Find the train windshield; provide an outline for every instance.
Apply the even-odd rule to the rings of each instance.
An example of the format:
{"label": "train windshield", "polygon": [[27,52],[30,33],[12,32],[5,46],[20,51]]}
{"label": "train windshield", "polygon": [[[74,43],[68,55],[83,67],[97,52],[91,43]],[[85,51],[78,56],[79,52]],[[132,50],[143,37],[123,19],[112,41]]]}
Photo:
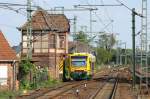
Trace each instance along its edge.
{"label": "train windshield", "polygon": [[71,59],[72,61],[71,62],[72,66],[86,66],[87,57],[85,56],[72,56]]}

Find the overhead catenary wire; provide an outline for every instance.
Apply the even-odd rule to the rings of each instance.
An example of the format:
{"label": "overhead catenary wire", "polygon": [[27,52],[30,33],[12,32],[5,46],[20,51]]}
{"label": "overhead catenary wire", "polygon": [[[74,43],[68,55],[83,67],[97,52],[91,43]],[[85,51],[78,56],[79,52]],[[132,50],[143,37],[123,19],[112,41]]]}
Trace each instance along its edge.
{"label": "overhead catenary wire", "polygon": [[[113,26],[112,22],[114,22],[114,21],[110,16],[106,7],[105,6],[104,11],[106,14],[106,15],[111,23],[112,29],[112,34],[113,32]],[[101,0],[101,4],[105,5],[104,4],[104,0]]]}
{"label": "overhead catenary wire", "polygon": [[[104,25],[104,27],[106,27],[105,30],[107,30],[109,32],[111,31],[108,29],[108,27],[106,27],[106,24],[102,21],[102,19],[97,15],[97,13],[95,13],[96,16],[102,25]],[[103,29],[104,29],[104,28]]]}
{"label": "overhead catenary wire", "polygon": [[[108,12],[106,8],[104,8],[105,12],[107,16],[110,21],[112,20],[108,13]],[[102,0],[101,1],[101,2],[104,6],[104,1]]]}
{"label": "overhead catenary wire", "polygon": [[[0,6],[0,9],[10,10],[15,12],[24,16],[26,16],[26,14],[22,11],[18,11],[21,9],[23,8],[20,8],[16,9],[12,7],[5,5],[7,6]],[[24,9],[25,9],[25,8],[24,7]]]}
{"label": "overhead catenary wire", "polygon": [[[21,6],[26,7],[27,7],[27,4],[23,4],[11,3],[0,3],[0,6],[10,6],[21,7],[19,6],[23,7]],[[34,5],[30,6],[33,7],[37,8],[39,6],[32,6]]]}
{"label": "overhead catenary wire", "polygon": [[116,1],[125,7],[132,12],[132,9],[120,1],[121,0],[116,0]]}
{"label": "overhead catenary wire", "polygon": [[[109,27],[110,23],[109,24],[105,24],[102,20],[97,14],[95,11],[96,18],[97,17],[102,24],[103,26],[104,24],[104,28],[100,31],[104,31],[102,30],[107,29],[108,31],[108,32],[112,33],[108,30],[108,25]],[[87,4],[89,4],[87,6],[91,7],[91,6],[88,2],[87,0]],[[102,5],[97,5],[100,6]],[[111,22],[112,24],[112,19]],[[79,6],[80,6],[80,5],[79,4]],[[82,8],[82,5],[81,6]],[[83,4],[83,6],[84,6],[84,5]],[[95,37],[94,36],[94,38],[95,38]]]}
{"label": "overhead catenary wire", "polygon": [[[82,6],[80,7],[85,6],[86,7],[87,6],[91,7],[102,6],[122,6],[124,4],[107,4],[103,5],[105,4],[97,5],[92,5],[88,3],[88,2],[87,0],[87,5],[75,5],[78,6]],[[100,17],[95,13],[96,17],[98,17],[99,21],[104,25],[106,26]],[[113,26],[112,25],[112,30],[113,30]],[[111,19],[111,21],[112,21],[112,20]],[[109,30],[109,32],[110,32],[110,31]],[[113,32],[113,31],[112,31],[112,32]]]}
{"label": "overhead catenary wire", "polygon": [[[122,5],[130,11],[133,12],[133,10],[121,1],[119,0],[115,0]],[[135,11],[134,10],[134,14],[140,17],[144,17],[142,14],[138,13]]]}
{"label": "overhead catenary wire", "polygon": [[79,5],[81,4],[77,5],[78,6],[95,6],[93,7],[100,6],[122,6],[122,4],[118,4],[112,5],[114,4],[105,4],[107,5],[102,4],[92,5],[91,4],[87,5]]}

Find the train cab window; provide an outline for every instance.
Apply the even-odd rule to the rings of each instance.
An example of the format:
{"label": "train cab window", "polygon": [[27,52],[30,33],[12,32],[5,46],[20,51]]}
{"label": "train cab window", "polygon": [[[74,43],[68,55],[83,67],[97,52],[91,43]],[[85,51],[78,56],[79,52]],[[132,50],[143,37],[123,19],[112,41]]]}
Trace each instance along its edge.
{"label": "train cab window", "polygon": [[79,66],[77,67],[82,66],[86,66],[87,62],[86,64],[87,60],[86,62],[87,58],[88,57],[85,57],[81,56],[83,57],[79,56],[75,56],[71,57],[72,62],[71,60],[72,67],[73,66]]}
{"label": "train cab window", "polygon": [[86,61],[72,61],[72,65],[75,66],[86,66]]}

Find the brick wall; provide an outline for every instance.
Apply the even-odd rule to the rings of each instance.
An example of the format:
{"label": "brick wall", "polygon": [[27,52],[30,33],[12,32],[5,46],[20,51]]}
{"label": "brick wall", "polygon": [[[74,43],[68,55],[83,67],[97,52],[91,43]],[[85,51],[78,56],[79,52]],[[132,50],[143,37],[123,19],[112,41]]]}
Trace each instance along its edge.
{"label": "brick wall", "polygon": [[0,63],[0,66],[7,66],[8,70],[7,68],[8,72],[7,70],[7,85],[2,85],[0,86],[4,89],[8,89],[11,90],[13,85],[13,67],[12,69],[11,63],[7,62],[9,63],[4,62],[6,63]]}

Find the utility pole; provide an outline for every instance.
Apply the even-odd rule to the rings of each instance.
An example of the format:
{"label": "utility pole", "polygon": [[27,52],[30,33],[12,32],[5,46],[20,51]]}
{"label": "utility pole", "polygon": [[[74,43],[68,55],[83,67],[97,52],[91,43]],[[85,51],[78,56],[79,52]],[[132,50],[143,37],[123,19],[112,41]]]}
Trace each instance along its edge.
{"label": "utility pole", "polygon": [[[102,6],[100,7],[105,6],[111,7],[120,6],[124,6],[121,4],[117,5],[119,4],[112,5],[108,4],[102,5],[93,5],[87,4],[89,5],[73,5],[76,7],[86,7],[84,8],[89,7],[91,7]],[[89,9],[90,13],[90,33],[92,33],[92,20],[93,22],[92,17],[92,11],[96,9],[90,8],[86,8]]]}
{"label": "utility pole", "polygon": [[133,83],[133,88],[135,88],[135,81],[136,83],[135,74],[135,17],[136,13],[135,12],[135,8],[133,8],[132,11],[132,47],[133,51],[132,49],[133,56],[132,54],[133,66],[133,79],[132,77]]}
{"label": "utility pole", "polygon": [[127,65],[127,53],[126,42],[125,43],[125,65]]}
{"label": "utility pole", "polygon": [[121,47],[122,41],[120,39],[120,42],[119,46],[120,44],[119,55],[119,63],[121,67],[122,64],[122,48]]}
{"label": "utility pole", "polygon": [[[77,25],[77,16],[74,16],[74,18],[68,20],[72,21],[71,20],[73,21],[73,34],[76,35],[77,35],[77,27],[76,29]],[[75,52],[77,52],[77,42],[76,40],[75,48]]]}
{"label": "utility pole", "polygon": [[116,61],[117,65],[119,65],[121,60],[121,52],[120,54],[121,50],[120,52],[121,48],[120,44],[121,46],[121,40],[118,40],[117,43],[117,48]]}
{"label": "utility pole", "polygon": [[90,9],[90,35],[92,32],[92,11],[94,10]]}
{"label": "utility pole", "polygon": [[27,30],[27,57],[28,59],[32,59],[32,29],[31,16],[31,11],[32,13],[31,6],[31,0],[27,0],[27,20],[29,24],[28,23]]}
{"label": "utility pole", "polygon": [[135,88],[135,81],[136,83],[135,74],[135,35],[136,37],[135,32],[135,16],[144,17],[142,15],[137,13],[135,10],[135,8],[133,8],[132,11],[132,47],[133,51],[132,49],[133,56],[132,54],[133,65],[133,69],[132,67],[133,71],[133,78],[132,76],[133,80],[133,88]]}
{"label": "utility pole", "polygon": [[[88,10],[89,10],[90,14],[89,12],[90,16],[89,15],[90,19],[89,17],[90,22],[89,26],[90,28],[90,36],[92,36],[92,20],[93,22],[92,17],[92,11],[96,10],[98,9],[90,8],[84,8]],[[75,7],[78,7],[83,8],[85,7],[82,7],[86,5],[75,5]]]}
{"label": "utility pole", "polygon": [[116,59],[116,64],[118,65],[119,58],[118,57],[119,53],[118,52],[119,47],[118,42],[117,40],[117,48]]}
{"label": "utility pole", "polygon": [[[78,16],[74,16],[74,20],[73,18],[74,23],[73,21],[74,27],[74,34],[77,35],[76,27],[77,17]],[[78,51],[77,47],[77,43],[78,43],[76,40],[75,48],[75,52],[77,52]]]}

